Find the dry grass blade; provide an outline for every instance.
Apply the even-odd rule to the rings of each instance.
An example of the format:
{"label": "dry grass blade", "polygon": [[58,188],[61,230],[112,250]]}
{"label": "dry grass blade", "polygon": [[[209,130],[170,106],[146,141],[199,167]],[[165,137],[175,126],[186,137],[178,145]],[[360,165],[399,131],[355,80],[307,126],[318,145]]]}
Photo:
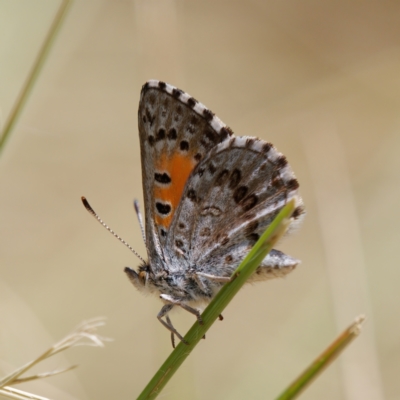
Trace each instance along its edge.
{"label": "dry grass blade", "polygon": [[50,399],[44,397],[33,394],[23,391],[10,387],[7,386],[1,389],[0,390],[0,395],[6,398],[18,400],[48,400]]}
{"label": "dry grass blade", "polygon": [[33,380],[46,378],[52,376],[53,376],[69,371],[78,367],[78,365],[74,365],[63,369],[57,370],[34,375],[22,378],[18,378],[14,380],[13,384],[17,384]]}
{"label": "dry grass blade", "polygon": [[66,349],[80,345],[84,345],[98,347],[104,347],[104,342],[112,340],[97,335],[96,330],[105,324],[104,318],[95,318],[82,323],[72,332],[36,358],[5,377],[0,382],[0,389],[4,389],[5,385],[11,385],[35,379],[39,379],[64,372],[76,367],[76,366],[69,367],[65,369],[30,376],[21,379],[21,375],[30,369],[35,365],[48,358]]}

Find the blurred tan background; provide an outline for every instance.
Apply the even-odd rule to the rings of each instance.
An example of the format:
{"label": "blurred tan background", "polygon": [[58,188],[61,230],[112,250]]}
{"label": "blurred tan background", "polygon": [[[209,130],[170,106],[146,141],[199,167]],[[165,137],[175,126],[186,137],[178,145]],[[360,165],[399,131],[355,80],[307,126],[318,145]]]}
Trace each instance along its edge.
{"label": "blurred tan background", "polygon": [[[142,197],[140,159],[137,126],[137,109],[141,85],[150,78],[161,79],[183,89],[208,106],[239,135],[253,135],[272,142],[288,158],[298,178],[308,214],[301,229],[278,247],[303,262],[287,279],[246,287],[225,310],[223,323],[218,320],[159,398],[167,399],[272,399],[360,313],[368,315],[361,337],[301,396],[305,399],[400,399],[399,281],[400,168],[400,3],[396,1],[271,1],[75,0],[17,125],[0,158],[0,371],[2,375],[40,354],[82,320],[101,315],[109,318],[102,334],[115,339],[103,349],[75,348],[37,369],[43,371],[79,363],[79,369],[20,388],[55,399],[134,399],[171,351],[169,335],[155,317],[162,305],[157,298],[146,298],[136,292],[123,273],[123,266],[137,266],[139,261],[86,213],[79,199],[84,194],[106,222],[144,256],[146,252],[131,200]],[[60,3],[53,0],[0,0],[0,121],[4,124]],[[181,310],[172,316],[179,331],[185,332],[195,319]]]}

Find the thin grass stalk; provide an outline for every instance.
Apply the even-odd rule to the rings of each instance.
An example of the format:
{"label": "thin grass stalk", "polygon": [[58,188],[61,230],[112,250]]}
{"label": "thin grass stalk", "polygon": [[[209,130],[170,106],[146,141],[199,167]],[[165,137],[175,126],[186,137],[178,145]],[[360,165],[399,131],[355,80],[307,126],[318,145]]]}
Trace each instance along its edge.
{"label": "thin grass stalk", "polygon": [[14,382],[14,380],[15,380],[25,372],[34,366],[47,358],[52,354],[54,348],[50,348],[40,355],[40,356],[33,360],[27,363],[23,366],[14,371],[0,380],[0,387],[2,387],[9,384]]}
{"label": "thin grass stalk", "polygon": [[285,232],[289,224],[289,220],[295,208],[295,203],[293,199],[285,206],[257,242],[250,252],[232,275],[233,280],[224,285],[202,314],[204,324],[200,326],[197,320],[184,338],[188,345],[180,342],[147,385],[139,396],[137,400],[151,399],[155,399],[160,393],[164,387],[205,334],[246,281],[257,268],[273,246]]}
{"label": "thin grass stalk", "polygon": [[62,0],[61,4],[58,10],[42,45],[37,55],[33,65],[19,94],[1,133],[0,140],[0,154],[3,149],[6,142],[21,113],[30,93],[45,62],[51,47],[63,21],[67,11],[72,1],[73,0]]}
{"label": "thin grass stalk", "polygon": [[290,385],[276,400],[290,400],[294,399],[308,387],[322,372],[326,368],[338,357],[341,353],[361,332],[361,325],[364,320],[364,316],[360,316],[344,331],[320,354],[300,376],[293,381]]}

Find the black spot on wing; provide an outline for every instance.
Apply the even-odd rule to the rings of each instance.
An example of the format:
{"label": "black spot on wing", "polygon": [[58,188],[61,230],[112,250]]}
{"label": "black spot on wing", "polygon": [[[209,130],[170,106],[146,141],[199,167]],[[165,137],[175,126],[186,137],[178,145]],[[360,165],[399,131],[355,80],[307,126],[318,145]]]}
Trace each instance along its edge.
{"label": "black spot on wing", "polygon": [[258,202],[258,198],[257,195],[253,194],[252,194],[247,197],[241,202],[241,205],[244,211],[247,211],[254,207]]}
{"label": "black spot on wing", "polygon": [[285,167],[288,163],[288,162],[285,156],[281,155],[283,156],[281,156],[276,160],[275,165],[279,167],[280,168],[281,168]]}
{"label": "black spot on wing", "polygon": [[289,190],[295,190],[299,188],[299,184],[297,180],[296,179],[292,179],[287,182],[286,181],[286,186],[287,186]]}
{"label": "black spot on wing", "polygon": [[187,102],[189,106],[189,107],[194,108],[197,103],[197,99],[196,101],[192,96],[191,98],[189,98]]}
{"label": "black spot on wing", "polygon": [[171,205],[170,205],[166,203],[156,202],[156,208],[159,213],[160,214],[164,216],[168,215],[171,211]]}
{"label": "black spot on wing", "polygon": [[246,140],[245,147],[247,148],[251,148],[255,141],[255,138],[247,138]]}
{"label": "black spot on wing", "polygon": [[207,129],[204,134],[208,140],[214,143],[216,143],[218,141],[218,137],[216,133],[212,130],[211,129]]}
{"label": "black spot on wing", "polygon": [[268,143],[264,143],[262,147],[263,152],[268,153],[271,149],[273,147],[272,144],[267,142]]}
{"label": "black spot on wing", "polygon": [[176,98],[179,98],[180,96],[183,92],[182,90],[175,88],[174,88],[172,92],[172,96]]}
{"label": "black spot on wing", "polygon": [[194,157],[194,159],[198,162],[202,159],[202,155],[199,153],[197,153]]}
{"label": "black spot on wing", "polygon": [[168,140],[176,140],[177,138],[177,132],[175,128],[171,128],[168,133],[167,136]]}
{"label": "black spot on wing", "polygon": [[279,175],[275,177],[271,180],[271,186],[277,189],[281,187],[282,185],[282,181]]}
{"label": "black spot on wing", "polygon": [[204,173],[205,169],[203,168],[198,168],[196,172],[196,176],[197,175],[200,177],[202,177]]}
{"label": "black spot on wing", "polygon": [[232,189],[236,188],[239,183],[241,179],[241,173],[239,169],[234,169],[234,170],[231,174],[229,181],[229,188]]}
{"label": "black spot on wing", "polygon": [[233,131],[228,127],[223,127],[220,131],[219,136],[220,134],[221,140],[221,141],[225,140],[227,137],[232,135],[233,133]]}
{"label": "black spot on wing", "polygon": [[189,142],[185,140],[182,140],[180,143],[180,149],[183,151],[188,151],[189,149]]}
{"label": "black spot on wing", "polygon": [[297,206],[292,215],[293,218],[296,219],[301,215],[304,213],[304,207],[302,206]]}
{"label": "black spot on wing", "polygon": [[252,234],[257,229],[259,225],[258,221],[251,221],[246,227],[244,233],[246,236]]}
{"label": "black spot on wing", "polygon": [[171,177],[166,173],[155,173],[155,180],[160,183],[164,184],[168,184],[171,183]]}
{"label": "black spot on wing", "polygon": [[248,234],[247,239],[254,243],[257,242],[258,238],[259,240],[259,235],[257,233],[253,233],[249,235]]}
{"label": "black spot on wing", "polygon": [[203,115],[207,122],[209,122],[214,118],[214,114],[208,109],[204,109],[203,111]]}
{"label": "black spot on wing", "polygon": [[248,189],[246,186],[240,186],[234,191],[233,196],[235,202],[238,203],[242,200],[243,200],[247,193]]}
{"label": "black spot on wing", "polygon": [[198,201],[197,194],[196,196],[196,191],[193,189],[189,189],[187,193],[187,197],[193,202],[194,202],[194,203]]}
{"label": "black spot on wing", "polygon": [[224,184],[227,180],[229,175],[229,171],[226,169],[224,169],[218,174],[216,179],[215,181],[215,185],[220,186]]}
{"label": "black spot on wing", "polygon": [[152,126],[155,120],[155,115],[153,115],[151,114],[149,109],[146,109],[145,114],[146,118],[149,123],[150,127]]}
{"label": "black spot on wing", "polygon": [[157,133],[156,136],[156,141],[160,141],[165,139],[166,135],[165,129],[161,128],[160,128]]}
{"label": "black spot on wing", "polygon": [[211,161],[208,166],[208,170],[212,176],[213,174],[214,176],[215,171],[216,173],[216,168],[214,164]]}
{"label": "black spot on wing", "polygon": [[221,238],[220,245],[222,245],[223,246],[227,244],[228,242],[229,244],[229,237],[226,235],[225,235]]}

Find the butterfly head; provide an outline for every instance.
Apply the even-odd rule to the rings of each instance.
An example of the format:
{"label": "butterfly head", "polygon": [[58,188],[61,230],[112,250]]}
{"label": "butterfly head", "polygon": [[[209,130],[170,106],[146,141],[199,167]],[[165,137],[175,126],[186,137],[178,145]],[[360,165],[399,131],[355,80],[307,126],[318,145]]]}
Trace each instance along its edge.
{"label": "butterfly head", "polygon": [[148,264],[144,263],[145,264],[140,265],[137,271],[128,267],[125,267],[125,272],[132,283],[138,290],[142,290],[145,289],[148,283],[151,272],[150,268]]}
{"label": "butterfly head", "polygon": [[140,291],[146,292],[150,292],[154,291],[156,287],[154,283],[156,279],[155,278],[154,273],[151,268],[149,263],[144,263],[139,266],[137,271],[129,267],[125,267],[124,270],[132,284]]}

